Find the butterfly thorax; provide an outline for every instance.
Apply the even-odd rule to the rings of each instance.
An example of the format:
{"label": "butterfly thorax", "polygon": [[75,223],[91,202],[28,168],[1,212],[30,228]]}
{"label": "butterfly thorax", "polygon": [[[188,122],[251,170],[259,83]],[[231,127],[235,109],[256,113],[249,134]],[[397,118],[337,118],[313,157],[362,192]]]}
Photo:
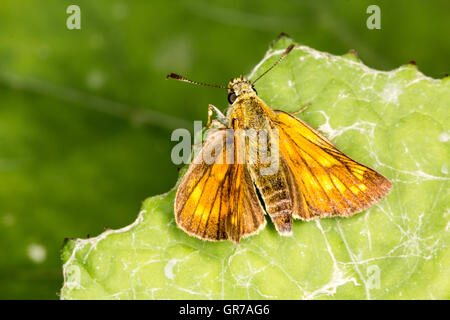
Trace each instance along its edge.
{"label": "butterfly thorax", "polygon": [[245,83],[237,83],[237,89],[240,94],[235,99],[227,113],[227,116],[229,120],[229,128],[234,129],[238,128],[243,129],[266,130],[270,131],[272,127],[270,119],[274,111],[265,104],[262,99],[258,97],[255,90],[251,87],[245,87]]}

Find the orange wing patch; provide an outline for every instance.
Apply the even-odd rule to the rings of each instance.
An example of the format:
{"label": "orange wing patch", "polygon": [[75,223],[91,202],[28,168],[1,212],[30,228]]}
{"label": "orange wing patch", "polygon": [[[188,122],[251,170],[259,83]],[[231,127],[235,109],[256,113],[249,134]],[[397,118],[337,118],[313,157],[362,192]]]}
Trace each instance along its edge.
{"label": "orange wing patch", "polygon": [[294,217],[307,220],[318,217],[350,216],[369,207],[388,193],[392,186],[390,181],[375,171],[349,158],[333,146],[331,142],[304,122],[287,113],[280,111],[276,111],[276,118],[272,119],[279,131],[279,143],[280,155],[285,163],[285,167],[291,190],[294,195],[293,213]]}
{"label": "orange wing patch", "polygon": [[222,143],[223,147],[221,152],[215,155],[216,158],[221,157],[225,160],[226,140],[226,130],[219,130],[208,138],[203,147],[183,178],[176,195],[175,204],[175,214],[177,225],[191,236],[209,240],[231,240],[237,244],[241,238],[259,232],[265,225],[264,212],[259,200],[249,173],[244,164],[228,164],[218,163],[206,164],[202,159],[202,150],[213,149],[215,144]]}

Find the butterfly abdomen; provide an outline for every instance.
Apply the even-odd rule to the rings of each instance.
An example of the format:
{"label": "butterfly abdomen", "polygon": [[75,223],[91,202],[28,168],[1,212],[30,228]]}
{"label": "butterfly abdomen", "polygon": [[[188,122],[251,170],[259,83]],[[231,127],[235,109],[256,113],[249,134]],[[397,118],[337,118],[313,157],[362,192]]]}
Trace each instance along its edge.
{"label": "butterfly abdomen", "polygon": [[278,232],[283,235],[289,235],[292,231],[292,203],[286,180],[281,171],[273,175],[262,175],[256,176],[255,183],[261,195],[266,211],[270,216]]}

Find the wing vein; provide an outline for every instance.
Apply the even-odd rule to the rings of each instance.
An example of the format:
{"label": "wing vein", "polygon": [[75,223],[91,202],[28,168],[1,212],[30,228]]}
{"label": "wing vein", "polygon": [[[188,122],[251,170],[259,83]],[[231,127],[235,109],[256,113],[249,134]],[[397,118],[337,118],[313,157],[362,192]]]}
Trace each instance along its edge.
{"label": "wing vein", "polygon": [[[204,192],[206,188],[204,186],[202,189],[199,197],[194,210],[193,209],[193,214],[194,216],[196,212],[199,204],[200,203]],[[189,229],[192,227],[193,220],[195,219],[192,219],[190,220]],[[210,172],[208,176],[208,177],[204,183],[206,187],[206,184],[207,183],[209,176],[210,178]],[[211,171],[212,166],[211,166],[208,171]],[[202,180],[204,176],[200,179],[201,180]],[[201,221],[200,219],[200,221],[199,224]],[[202,213],[203,215],[203,212]]]}
{"label": "wing vein", "polygon": [[[318,185],[319,185],[331,204],[332,202],[334,205],[334,202],[328,195],[320,181],[312,171],[310,167],[308,165],[306,161],[303,157],[298,151],[294,149],[295,151],[301,159],[304,164],[308,170],[314,178]],[[328,174],[328,173],[320,163],[313,157],[307,152],[299,146],[291,136],[286,132],[285,131],[286,136],[301,150],[311,157],[311,158],[321,166],[324,171]]]}
{"label": "wing vein", "polygon": [[[207,226],[212,213],[213,207],[214,209],[214,204],[217,198],[218,193],[220,189],[218,188],[215,194],[214,199],[211,204],[208,217],[205,225],[205,229],[204,233],[206,232]],[[205,213],[205,209],[204,209],[200,218],[200,221],[197,228],[196,233],[197,235],[199,230],[199,229],[201,225],[202,220]]]}
{"label": "wing vein", "polygon": [[183,204],[179,211],[180,212],[182,212],[183,211],[185,206],[193,192],[196,188],[200,182],[204,177],[211,169],[211,167],[208,168],[208,169],[204,171],[200,178],[194,185],[192,189],[189,193],[186,198],[186,200]]}

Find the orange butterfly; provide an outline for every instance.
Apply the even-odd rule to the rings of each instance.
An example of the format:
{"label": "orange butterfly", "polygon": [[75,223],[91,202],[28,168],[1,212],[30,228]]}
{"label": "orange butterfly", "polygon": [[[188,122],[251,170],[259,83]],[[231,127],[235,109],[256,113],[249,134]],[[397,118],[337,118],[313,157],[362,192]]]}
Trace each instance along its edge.
{"label": "orange butterfly", "polygon": [[[392,186],[390,181],[375,171],[349,158],[340,151],[326,138],[303,121],[286,112],[272,110],[258,97],[254,88],[254,83],[281,61],[295,46],[290,45],[276,63],[253,82],[242,77],[232,80],[227,86],[230,109],[227,117],[210,104],[208,115],[208,126],[215,128],[207,137],[200,151],[194,158],[182,180],[175,197],[175,215],[178,226],[192,236],[211,241],[230,240],[238,244],[241,239],[259,232],[266,224],[265,213],[269,215],[280,235],[291,235],[293,218],[306,220],[336,216],[347,217],[370,207],[389,192]],[[175,74],[170,74],[166,77],[197,84],[225,88],[192,81]],[[262,145],[266,146],[266,155],[275,162],[263,161]],[[246,131],[253,129],[258,133],[255,137],[246,137]],[[266,143],[260,143],[259,132],[266,132]],[[218,114],[217,119],[211,122],[212,110]],[[276,170],[269,170],[273,163],[277,163]],[[205,161],[205,155],[209,155],[209,161]],[[245,157],[249,153],[257,156]]]}

